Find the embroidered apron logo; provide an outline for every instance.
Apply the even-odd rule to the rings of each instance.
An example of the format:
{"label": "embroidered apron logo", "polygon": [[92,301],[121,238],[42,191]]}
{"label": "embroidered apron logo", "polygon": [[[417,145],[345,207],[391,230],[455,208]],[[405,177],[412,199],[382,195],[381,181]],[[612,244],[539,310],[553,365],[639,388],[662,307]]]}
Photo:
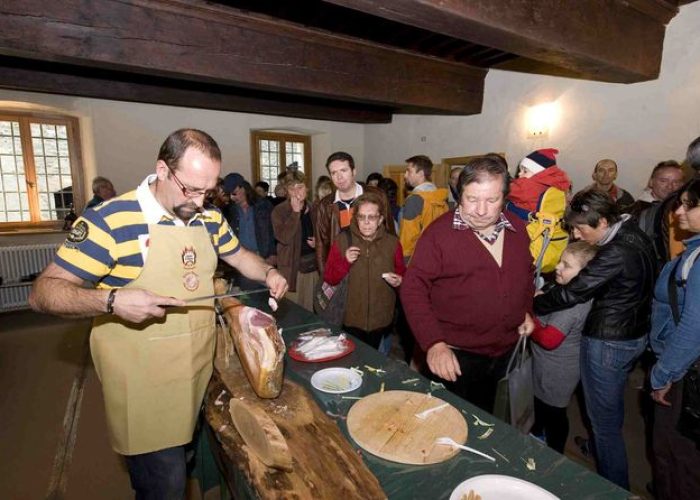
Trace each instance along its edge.
{"label": "embroidered apron logo", "polygon": [[86,240],[88,236],[88,227],[87,223],[83,220],[81,220],[74,225],[71,230],[67,237],[67,241],[74,243],[80,243]]}
{"label": "embroidered apron logo", "polygon": [[187,291],[194,291],[198,289],[200,283],[199,278],[197,274],[193,272],[188,272],[183,275],[183,285]]}
{"label": "embroidered apron logo", "polygon": [[182,253],[182,259],[183,265],[185,269],[193,269],[196,265],[196,261],[197,257],[196,252],[193,247],[185,247]]}

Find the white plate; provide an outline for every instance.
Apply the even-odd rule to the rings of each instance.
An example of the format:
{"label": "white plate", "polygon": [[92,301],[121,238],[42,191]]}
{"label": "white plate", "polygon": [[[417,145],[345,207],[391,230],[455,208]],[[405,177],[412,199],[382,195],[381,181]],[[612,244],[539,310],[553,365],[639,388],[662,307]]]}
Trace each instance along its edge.
{"label": "white plate", "polygon": [[311,379],[312,386],[320,391],[335,394],[340,394],[350,392],[360,387],[362,383],[362,377],[358,373],[346,368],[335,367],[320,370],[314,373]]}
{"label": "white plate", "polygon": [[541,487],[527,481],[514,477],[502,475],[479,475],[464,481],[457,486],[450,496],[450,500],[461,500],[472,490],[476,493],[481,496],[482,500],[559,500],[556,496]]}

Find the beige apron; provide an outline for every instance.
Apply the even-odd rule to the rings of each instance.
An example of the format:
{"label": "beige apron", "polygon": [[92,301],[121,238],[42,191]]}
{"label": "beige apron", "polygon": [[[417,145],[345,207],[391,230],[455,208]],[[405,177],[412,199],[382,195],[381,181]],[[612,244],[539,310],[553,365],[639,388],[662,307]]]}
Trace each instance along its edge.
{"label": "beige apron", "polygon": [[[123,455],[141,454],[184,444],[191,441],[204,393],[212,372],[214,345],[215,320],[212,300],[193,307],[168,309],[166,317],[137,324],[128,323],[113,315],[104,315],[95,319],[91,335],[91,351],[95,367],[102,384],[111,443],[114,450]],[[139,277],[123,288],[142,288],[161,295],[183,298],[213,294],[213,279],[217,258],[209,234],[203,226],[183,227],[159,225],[149,225],[150,242],[147,258]]]}

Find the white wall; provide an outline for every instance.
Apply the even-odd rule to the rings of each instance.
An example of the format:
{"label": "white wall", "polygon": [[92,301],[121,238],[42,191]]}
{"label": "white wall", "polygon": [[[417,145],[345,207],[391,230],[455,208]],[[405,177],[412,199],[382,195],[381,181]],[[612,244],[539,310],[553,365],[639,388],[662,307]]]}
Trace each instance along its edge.
{"label": "white wall", "polygon": [[[683,161],[688,143],[700,133],[700,1],[683,7],[667,28],[661,72],[658,80],[630,85],[602,83],[491,70],[487,75],[483,111],[480,115],[465,117],[444,117],[407,115],[397,116],[389,125],[369,125],[365,127],[365,163],[381,171],[381,165],[402,163],[405,158],[415,154],[428,154],[435,162],[443,158],[491,152],[505,152],[512,171],[519,160],[533,150],[544,147],[555,147],[560,150],[559,165],[569,172],[576,191],[591,182],[590,175],[597,160],[607,157],[617,160],[619,167],[618,183],[636,197],[645,185],[652,167],[659,161],[672,158]],[[525,114],[528,106],[555,100],[559,113],[548,139],[526,139]]]}
{"label": "white wall", "polygon": [[46,94],[0,90],[0,107],[24,110],[37,110],[44,109],[67,113],[80,118],[86,178],[88,184],[95,175],[103,175],[111,179],[119,193],[132,189],[149,173],[153,172],[159,147],[170,132],[182,127],[199,128],[211,134],[218,142],[222,150],[223,161],[222,174],[237,171],[251,180],[250,131],[257,129],[285,130],[312,135],[312,155],[313,179],[325,173],[325,161],[328,155],[337,150],[344,150],[355,156],[359,165],[364,155],[364,125],[335,122],[238,113],[71,97]]}

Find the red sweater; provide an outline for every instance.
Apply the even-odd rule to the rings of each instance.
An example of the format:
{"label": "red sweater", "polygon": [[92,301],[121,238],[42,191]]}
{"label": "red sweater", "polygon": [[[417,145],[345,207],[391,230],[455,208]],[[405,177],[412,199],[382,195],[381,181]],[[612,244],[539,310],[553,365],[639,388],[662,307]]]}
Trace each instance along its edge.
{"label": "red sweater", "polygon": [[401,286],[401,300],[413,333],[422,348],[427,351],[433,344],[443,341],[452,346],[475,353],[495,357],[504,354],[518,341],[517,327],[524,321],[526,312],[531,312],[534,292],[532,258],[529,251],[529,239],[523,222],[510,212],[504,212],[507,218],[515,228],[515,232],[506,229],[501,268],[471,230],[457,230],[452,227],[454,211],[450,211],[434,221],[422,234]]}

